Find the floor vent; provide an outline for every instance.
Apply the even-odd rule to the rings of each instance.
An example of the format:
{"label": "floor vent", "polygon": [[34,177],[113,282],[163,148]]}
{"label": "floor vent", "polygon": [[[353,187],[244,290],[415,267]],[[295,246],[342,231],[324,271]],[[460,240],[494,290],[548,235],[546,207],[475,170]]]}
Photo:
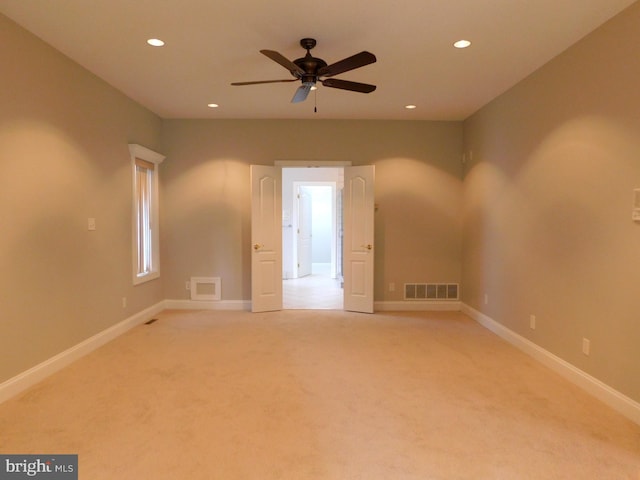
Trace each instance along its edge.
{"label": "floor vent", "polygon": [[213,301],[217,301],[221,300],[221,281],[220,277],[191,277],[190,282],[190,286],[191,300]]}
{"label": "floor vent", "polygon": [[150,321],[145,322],[145,325],[149,325],[152,324],[158,320],[154,318],[155,319],[148,320]]}
{"label": "floor vent", "polygon": [[404,300],[459,300],[459,285],[450,283],[437,284],[423,283],[406,283],[404,286]]}

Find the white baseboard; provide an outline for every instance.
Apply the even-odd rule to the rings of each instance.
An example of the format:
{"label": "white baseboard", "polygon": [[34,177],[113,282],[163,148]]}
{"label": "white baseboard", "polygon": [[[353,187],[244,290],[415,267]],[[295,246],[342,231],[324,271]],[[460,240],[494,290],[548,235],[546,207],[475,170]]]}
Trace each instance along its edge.
{"label": "white baseboard", "polygon": [[93,336],[62,352],[35,366],[0,384],[0,403],[1,403],[16,395],[96,349],[121,335],[130,329],[145,322],[164,309],[163,301],[144,310]]}
{"label": "white baseboard", "polygon": [[215,301],[183,300],[173,300],[169,299],[164,301],[164,305],[165,309],[184,310],[244,310],[248,311],[251,310],[251,301],[247,300],[229,300]]}
{"label": "white baseboard", "polygon": [[[374,302],[374,311],[461,311],[461,302],[457,301],[415,301],[382,301]],[[165,309],[184,310],[238,310],[251,311],[251,300],[200,301],[187,299],[179,300],[173,300],[169,299],[164,301]]]}
{"label": "white baseboard", "polygon": [[374,310],[377,311],[461,311],[461,302],[457,301],[420,301],[412,300],[410,301],[382,301],[374,302]]}
{"label": "white baseboard", "polygon": [[640,404],[571,364],[511,330],[482,313],[463,303],[461,311],[505,340],[559,374],[634,422],[640,425]]}

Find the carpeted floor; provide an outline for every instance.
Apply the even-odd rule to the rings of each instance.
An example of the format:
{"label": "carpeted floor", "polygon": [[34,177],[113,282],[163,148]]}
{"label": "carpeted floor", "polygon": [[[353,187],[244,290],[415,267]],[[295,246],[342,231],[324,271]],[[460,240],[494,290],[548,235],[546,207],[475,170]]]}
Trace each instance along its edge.
{"label": "carpeted floor", "polygon": [[445,479],[640,479],[640,428],[459,313],[379,313],[371,315],[334,311],[286,311],[263,314],[243,312],[163,312],[153,324],[139,326],[21,395],[0,405],[0,453],[79,454],[79,478],[89,480],[114,479],[293,479],[362,480]]}

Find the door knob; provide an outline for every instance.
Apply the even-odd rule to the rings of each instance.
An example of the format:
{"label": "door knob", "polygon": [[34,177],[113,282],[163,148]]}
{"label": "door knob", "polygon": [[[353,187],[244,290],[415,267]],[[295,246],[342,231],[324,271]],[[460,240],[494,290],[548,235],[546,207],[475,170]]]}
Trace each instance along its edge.
{"label": "door knob", "polygon": [[366,249],[368,250],[372,250],[373,246],[374,245],[368,244],[366,245],[361,245],[361,247]]}
{"label": "door knob", "polygon": [[256,249],[256,251],[260,249],[263,246],[259,244],[254,244],[253,247],[255,251]]}

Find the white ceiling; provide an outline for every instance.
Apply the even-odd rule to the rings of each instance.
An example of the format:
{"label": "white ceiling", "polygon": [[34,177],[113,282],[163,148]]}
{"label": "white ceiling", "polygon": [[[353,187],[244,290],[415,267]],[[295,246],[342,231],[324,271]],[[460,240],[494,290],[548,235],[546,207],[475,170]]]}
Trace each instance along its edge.
{"label": "white ceiling", "polygon": [[[625,8],[635,0],[326,0],[317,3],[288,0],[24,0],[0,0],[0,11],[162,118],[298,118],[462,120]],[[286,69],[258,52],[262,49],[276,50],[291,60],[305,55],[298,40],[311,36],[319,41],[312,53],[330,64],[366,49],[376,55],[378,62],[334,77],[378,85],[376,92],[365,94],[323,87],[299,105],[289,103],[298,83],[283,83],[249,86],[230,86],[230,82],[292,78]],[[453,49],[452,42],[464,38],[474,43],[466,50]],[[160,49],[146,45],[147,38],[158,37],[167,43]],[[221,106],[215,110],[205,106],[212,101]],[[416,104],[416,110],[405,110],[405,104]]]}

